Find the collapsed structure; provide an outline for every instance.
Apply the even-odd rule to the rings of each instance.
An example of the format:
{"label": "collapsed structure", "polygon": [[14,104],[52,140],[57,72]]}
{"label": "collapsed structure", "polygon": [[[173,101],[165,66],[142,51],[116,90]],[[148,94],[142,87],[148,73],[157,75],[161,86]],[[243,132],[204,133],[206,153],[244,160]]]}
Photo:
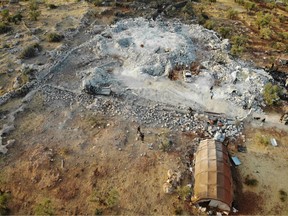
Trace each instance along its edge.
{"label": "collapsed structure", "polygon": [[221,143],[211,139],[207,139],[200,142],[200,144],[196,153],[195,164],[195,174],[194,195],[192,198],[192,202],[207,207],[213,207],[219,210],[229,212],[231,208],[233,199],[233,194],[232,179],[230,167],[229,158],[228,152],[226,147]]}

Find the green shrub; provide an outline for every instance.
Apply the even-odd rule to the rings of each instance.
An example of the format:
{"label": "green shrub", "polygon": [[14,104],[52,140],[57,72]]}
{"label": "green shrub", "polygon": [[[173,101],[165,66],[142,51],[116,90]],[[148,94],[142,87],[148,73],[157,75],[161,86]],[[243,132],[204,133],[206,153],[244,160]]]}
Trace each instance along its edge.
{"label": "green shrub", "polygon": [[59,42],[63,39],[63,35],[60,35],[56,33],[49,33],[47,37],[48,41],[51,42]]}
{"label": "green shrub", "polygon": [[260,146],[265,146],[265,147],[269,145],[269,138],[260,134],[261,133],[257,133],[256,135],[255,133],[255,138],[254,140],[255,144],[259,145]]}
{"label": "green shrub", "polygon": [[94,0],[92,1],[95,6],[101,6],[103,2],[103,0]]}
{"label": "green shrub", "polygon": [[7,206],[8,201],[9,197],[10,196],[6,193],[0,193],[0,215],[7,215],[9,214],[9,210]]}
{"label": "green shrub", "polygon": [[159,145],[159,149],[163,151],[163,152],[167,152],[170,151],[173,144],[172,141],[166,138],[165,137],[163,141],[162,139]]}
{"label": "green shrub", "polygon": [[272,15],[268,13],[264,14],[263,14],[262,10],[261,12],[257,12],[256,15],[256,23],[259,29],[260,28],[261,28],[269,26],[272,19]]}
{"label": "green shrub", "polygon": [[37,21],[39,16],[40,16],[41,12],[38,10],[32,10],[34,11],[30,11],[29,14],[30,20],[35,21]]}
{"label": "green shrub", "polygon": [[1,11],[2,21],[6,21],[8,19],[9,15],[9,10],[8,9],[4,9]]}
{"label": "green shrub", "polygon": [[106,199],[106,203],[109,208],[111,208],[115,206],[116,206],[119,201],[119,194],[117,190],[115,189],[111,189],[108,193],[108,195]]}
{"label": "green shrub", "polygon": [[215,25],[215,22],[212,20],[207,20],[204,25],[204,27],[211,30],[214,29]]}
{"label": "green shrub", "polygon": [[36,205],[34,209],[34,214],[37,215],[54,215],[54,210],[52,206],[51,200],[47,199],[44,200],[44,201]]}
{"label": "green shrub", "polygon": [[224,38],[229,38],[231,35],[231,31],[233,30],[229,27],[220,27],[218,30],[219,34]]}
{"label": "green shrub", "polygon": [[258,180],[254,178],[250,178],[250,177],[248,174],[245,179],[244,183],[249,186],[257,186],[258,184]]}
{"label": "green shrub", "polygon": [[0,22],[0,34],[4,34],[12,30],[12,28],[7,24],[3,22]]}
{"label": "green shrub", "polygon": [[12,23],[16,24],[21,21],[22,21],[23,16],[22,15],[20,12],[17,12],[15,15],[11,16],[8,17],[8,21],[10,22],[14,22]]}
{"label": "green shrub", "polygon": [[273,84],[269,82],[264,87],[263,96],[265,101],[267,105],[271,106],[274,105],[278,105],[280,102],[280,96],[282,93],[282,89],[277,85],[273,85]]}
{"label": "green shrub", "polygon": [[226,14],[227,18],[232,19],[236,19],[238,15],[238,11],[234,10],[235,9],[230,8],[227,12]]}
{"label": "green shrub", "polygon": [[287,192],[285,192],[285,191],[281,189],[280,191],[279,189],[279,193],[280,199],[283,203],[284,202],[287,200]]}
{"label": "green shrub", "polygon": [[188,2],[182,9],[182,12],[192,16],[193,14],[194,16],[194,11],[192,2]]}
{"label": "green shrub", "polygon": [[32,11],[38,10],[39,8],[38,4],[36,0],[30,0],[29,5],[29,9]]}
{"label": "green shrub", "polygon": [[185,187],[178,187],[176,191],[177,191],[178,194],[182,200],[186,200],[190,198],[189,197],[191,194],[191,187],[187,186],[183,186]]}
{"label": "green shrub", "polygon": [[244,51],[244,47],[240,46],[232,45],[231,50],[232,51],[230,51],[233,56],[241,56],[241,55],[243,52]]}
{"label": "green shrub", "polygon": [[37,43],[33,44],[32,44],[28,46],[25,48],[24,49],[21,53],[20,56],[21,59],[26,59],[30,58],[35,57],[38,51],[41,51],[41,46]]}
{"label": "green shrub", "polygon": [[54,4],[49,4],[46,6],[50,9],[54,9],[58,8],[58,6]]}
{"label": "green shrub", "polygon": [[265,28],[261,28],[260,31],[260,36],[262,39],[266,39],[267,40],[271,39],[272,34],[272,30],[271,32],[270,28],[266,27]]}
{"label": "green shrub", "polygon": [[256,8],[256,6],[254,2],[246,1],[245,0],[244,5],[245,8],[248,12]]}
{"label": "green shrub", "polygon": [[237,46],[244,46],[247,42],[247,38],[243,35],[238,35],[240,36],[236,35],[238,36],[233,36],[231,39],[233,44],[235,44]]}

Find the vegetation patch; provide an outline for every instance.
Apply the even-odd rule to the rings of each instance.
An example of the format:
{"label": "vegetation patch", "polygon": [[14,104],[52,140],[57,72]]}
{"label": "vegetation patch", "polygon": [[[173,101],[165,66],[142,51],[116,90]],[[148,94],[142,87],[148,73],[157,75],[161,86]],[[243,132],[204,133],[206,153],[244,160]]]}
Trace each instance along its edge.
{"label": "vegetation patch", "polygon": [[285,192],[282,188],[280,191],[279,189],[279,194],[281,202],[285,202],[287,199],[287,192]]}
{"label": "vegetation patch", "polygon": [[41,46],[37,43],[33,43],[35,44],[32,44],[24,48],[20,55],[21,60],[22,59],[26,59],[34,57],[37,55],[37,52],[41,51]]}
{"label": "vegetation patch", "polygon": [[65,36],[55,33],[52,33],[48,34],[47,38],[49,42],[60,42],[64,37]]}
{"label": "vegetation patch", "polygon": [[3,22],[0,22],[0,34],[4,34],[12,30],[12,28],[7,24]]}
{"label": "vegetation patch", "polygon": [[44,200],[40,203],[35,206],[34,210],[34,214],[37,215],[54,215],[54,210],[52,206],[51,200],[47,199]]}
{"label": "vegetation patch", "polygon": [[257,133],[255,136],[254,142],[256,142],[254,143],[260,146],[265,146],[265,147],[269,145],[269,138],[260,134],[261,133]]}
{"label": "vegetation patch", "polygon": [[8,201],[9,197],[9,194],[5,193],[1,193],[0,191],[0,215],[7,215],[9,214],[9,210],[7,206]]}
{"label": "vegetation patch", "polygon": [[277,85],[273,85],[273,84],[269,82],[264,87],[263,96],[266,104],[270,106],[275,105],[279,105],[280,101],[280,96],[282,93],[282,89]]}
{"label": "vegetation patch", "polygon": [[254,178],[252,178],[248,175],[247,175],[244,182],[246,185],[254,187],[258,185],[258,180]]}

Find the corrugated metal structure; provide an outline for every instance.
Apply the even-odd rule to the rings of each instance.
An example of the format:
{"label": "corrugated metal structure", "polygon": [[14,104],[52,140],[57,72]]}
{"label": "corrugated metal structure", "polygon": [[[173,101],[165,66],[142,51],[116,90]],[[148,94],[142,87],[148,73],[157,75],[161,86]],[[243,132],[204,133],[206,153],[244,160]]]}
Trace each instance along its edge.
{"label": "corrugated metal structure", "polygon": [[227,149],[223,144],[212,139],[210,139],[201,141],[196,153],[195,164],[195,173],[194,196],[192,197],[192,201],[199,204],[204,203],[211,207],[215,207],[221,210],[229,212],[232,204],[233,198],[233,191],[231,171],[230,166],[229,157]]}

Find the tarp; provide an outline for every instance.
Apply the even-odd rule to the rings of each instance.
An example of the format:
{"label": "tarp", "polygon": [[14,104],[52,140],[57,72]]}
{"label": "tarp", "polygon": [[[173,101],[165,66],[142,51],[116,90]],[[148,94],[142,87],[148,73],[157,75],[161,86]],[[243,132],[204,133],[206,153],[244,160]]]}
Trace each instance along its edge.
{"label": "tarp", "polygon": [[201,141],[196,153],[195,166],[195,176],[194,195],[191,200],[195,203],[208,202],[214,201],[211,203],[215,208],[215,205],[220,209],[224,211],[230,211],[233,199],[233,194],[232,179],[229,160],[228,152],[226,146],[212,139],[210,139]]}

